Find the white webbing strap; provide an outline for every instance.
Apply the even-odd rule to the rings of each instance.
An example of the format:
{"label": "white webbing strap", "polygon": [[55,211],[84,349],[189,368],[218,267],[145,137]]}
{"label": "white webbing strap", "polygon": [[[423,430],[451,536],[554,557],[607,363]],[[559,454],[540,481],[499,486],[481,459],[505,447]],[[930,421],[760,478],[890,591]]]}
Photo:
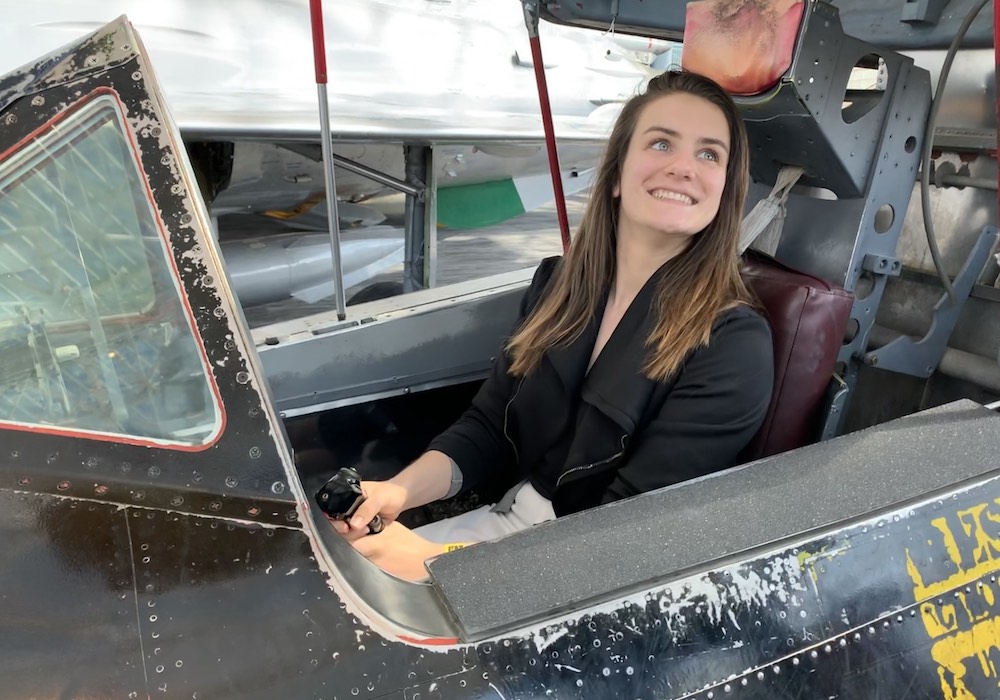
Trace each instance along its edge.
{"label": "white webbing strap", "polygon": [[771,255],[775,252],[780,239],[785,216],[785,204],[792,188],[804,173],[804,168],[797,166],[783,166],[779,173],[774,186],[768,196],[758,202],[742,221],[738,251],[740,255],[756,241],[755,248]]}

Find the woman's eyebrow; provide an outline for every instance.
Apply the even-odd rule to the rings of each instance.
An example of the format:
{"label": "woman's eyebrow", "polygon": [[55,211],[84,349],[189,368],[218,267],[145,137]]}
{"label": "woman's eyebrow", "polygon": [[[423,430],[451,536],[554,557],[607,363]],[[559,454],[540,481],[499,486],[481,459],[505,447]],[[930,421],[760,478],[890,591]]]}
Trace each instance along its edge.
{"label": "woman's eyebrow", "polygon": [[[647,134],[653,132],[659,132],[674,138],[678,138],[682,135],[675,130],[669,128],[658,126],[651,126],[642,133]],[[719,147],[728,152],[729,148],[725,142],[719,139],[711,137],[702,137],[698,139],[698,144],[710,145],[714,145]]]}

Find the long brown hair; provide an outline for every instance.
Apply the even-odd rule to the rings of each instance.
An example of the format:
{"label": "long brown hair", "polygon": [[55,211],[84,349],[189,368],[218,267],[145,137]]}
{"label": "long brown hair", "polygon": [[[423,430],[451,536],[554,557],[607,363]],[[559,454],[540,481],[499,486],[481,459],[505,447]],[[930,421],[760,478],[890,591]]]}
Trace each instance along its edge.
{"label": "long brown hair", "polygon": [[651,79],[645,92],[630,99],[623,107],[613,129],[595,179],[584,217],[565,259],[551,281],[546,295],[506,345],[512,359],[510,374],[523,377],[537,368],[548,349],[570,344],[581,335],[604,299],[616,271],[616,230],[620,201],[612,193],[621,176],[623,163],[640,114],[648,103],[672,93],[685,93],[700,97],[720,108],[727,120],[731,137],[725,184],[718,212],[709,225],[693,237],[686,250],[669,261],[658,282],[653,312],[658,320],[645,345],[651,349],[644,373],[653,380],[665,380],[674,374],[691,351],[708,344],[713,324],[721,313],[740,304],[753,304],[753,298],[740,277],[737,250],[740,224],[748,185],[748,146],[744,124],[730,96],[712,80],[687,71],[669,71]]}

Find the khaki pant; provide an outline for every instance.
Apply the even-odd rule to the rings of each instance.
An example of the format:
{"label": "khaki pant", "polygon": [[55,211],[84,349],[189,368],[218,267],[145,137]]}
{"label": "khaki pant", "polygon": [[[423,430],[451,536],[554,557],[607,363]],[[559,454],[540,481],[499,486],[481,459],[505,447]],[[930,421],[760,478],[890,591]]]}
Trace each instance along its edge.
{"label": "khaki pant", "polygon": [[493,506],[484,506],[472,511],[416,528],[414,532],[431,541],[442,544],[461,543],[471,543],[497,539],[516,532],[527,529],[542,522],[555,519],[555,515],[550,501],[539,494],[528,482],[524,482],[517,490],[509,509],[505,512],[495,510]]}

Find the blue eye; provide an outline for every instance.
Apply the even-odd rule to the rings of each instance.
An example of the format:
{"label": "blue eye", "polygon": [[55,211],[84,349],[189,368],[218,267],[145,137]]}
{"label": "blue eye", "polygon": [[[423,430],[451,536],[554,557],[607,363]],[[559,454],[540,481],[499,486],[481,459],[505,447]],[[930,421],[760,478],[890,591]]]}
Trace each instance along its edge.
{"label": "blue eye", "polygon": [[655,150],[665,151],[669,150],[670,146],[668,142],[662,139],[658,139],[652,143],[650,147]]}
{"label": "blue eye", "polygon": [[708,149],[703,151],[699,155],[704,158],[705,158],[714,162],[719,162],[721,159],[718,153],[713,150]]}

